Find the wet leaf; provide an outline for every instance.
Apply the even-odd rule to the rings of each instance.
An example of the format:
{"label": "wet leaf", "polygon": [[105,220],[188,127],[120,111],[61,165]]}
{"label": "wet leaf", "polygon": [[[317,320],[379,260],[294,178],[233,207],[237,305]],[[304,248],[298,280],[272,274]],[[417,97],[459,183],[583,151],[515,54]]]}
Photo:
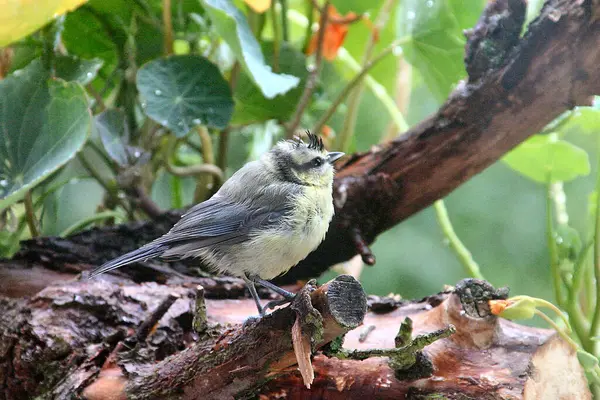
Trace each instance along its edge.
{"label": "wet leaf", "polygon": [[259,44],[253,34],[243,13],[235,7],[231,0],[204,0],[205,8],[216,30],[229,46],[244,69],[260,89],[265,97],[270,99],[280,94],[284,94],[299,84],[300,78],[291,75],[274,73],[270,66],[266,64]]}
{"label": "wet leaf", "polygon": [[192,55],[180,55],[152,61],[146,64],[137,73],[137,84],[145,113],[154,120],[173,131],[177,137],[184,137],[194,125],[204,125],[221,129],[227,126],[232,116],[234,105],[229,85],[222,76],[218,68],[204,57]]}
{"label": "wet leaf", "polygon": [[78,83],[59,80],[49,80],[49,74],[42,66],[40,60],[35,60],[26,68],[16,72],[0,82],[0,131],[4,132],[0,140],[0,209],[20,199],[26,191],[30,189],[68,162],[83,146],[90,133],[92,120],[84,90]]}

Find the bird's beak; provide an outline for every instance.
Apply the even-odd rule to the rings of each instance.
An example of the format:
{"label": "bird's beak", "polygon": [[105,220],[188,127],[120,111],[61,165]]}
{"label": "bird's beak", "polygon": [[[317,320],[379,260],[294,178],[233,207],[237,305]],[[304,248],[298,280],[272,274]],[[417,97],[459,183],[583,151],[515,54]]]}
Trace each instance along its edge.
{"label": "bird's beak", "polygon": [[329,152],[327,158],[329,163],[332,164],[337,160],[346,154],[342,152]]}

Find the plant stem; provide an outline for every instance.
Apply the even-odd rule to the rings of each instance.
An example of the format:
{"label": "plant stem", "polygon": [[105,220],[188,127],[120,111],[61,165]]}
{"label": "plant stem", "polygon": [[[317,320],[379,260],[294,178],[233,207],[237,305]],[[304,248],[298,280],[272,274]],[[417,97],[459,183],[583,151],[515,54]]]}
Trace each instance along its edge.
{"label": "plant stem", "polygon": [[167,171],[174,175],[179,177],[203,175],[208,174],[214,176],[218,181],[222,181],[223,177],[223,172],[218,166],[211,164],[200,164],[184,167],[174,166],[171,161],[176,151],[177,143],[177,139],[172,138],[167,148],[167,153],[164,158],[164,164]]}
{"label": "plant stem", "polygon": [[558,333],[560,337],[564,340],[576,351],[579,349],[579,345],[571,339],[568,334],[567,334],[549,317],[544,313],[536,309],[534,313],[543,319]]}
{"label": "plant stem", "polygon": [[[347,105],[348,111],[344,120],[344,124],[340,133],[336,138],[334,147],[339,150],[348,152],[351,138],[355,130],[356,123],[360,102],[364,88],[362,83],[356,87],[348,97]],[[385,26],[391,13],[391,9],[395,1],[393,0],[386,0],[381,7],[373,28],[372,34],[370,36],[363,55],[362,65],[363,69],[370,61],[376,44],[378,39],[378,34]]]}
{"label": "plant stem", "polygon": [[[364,80],[365,85],[369,88],[374,96],[380,101],[392,120],[392,121],[400,133],[408,130],[408,125],[394,100],[387,92],[384,86],[379,83],[368,74]],[[361,66],[350,54],[343,46],[338,50],[336,62],[338,62],[355,73],[361,72]],[[306,29],[312,25],[312,16],[309,21],[303,14],[293,9],[288,10],[288,19],[295,24]],[[310,42],[310,29],[308,29],[308,41],[305,45],[305,48]],[[407,40],[410,38],[404,38],[399,41]],[[307,2],[308,6],[313,2]]]}
{"label": "plant stem", "polygon": [[434,204],[438,222],[442,230],[445,237],[449,242],[450,246],[454,251],[459,260],[470,277],[480,279],[484,279],[478,265],[474,260],[471,253],[461,241],[455,232],[451,222],[449,218],[447,210],[444,204],[443,200],[437,200]]}
{"label": "plant stem", "polygon": [[35,210],[33,206],[32,196],[31,191],[27,191],[24,197],[25,215],[28,227],[30,231],[32,238],[39,237],[40,233],[37,226],[37,222],[35,214]]}
{"label": "plant stem", "polygon": [[280,52],[280,48],[281,44],[280,41],[281,35],[281,31],[279,26],[278,17],[276,9],[276,3],[277,2],[273,1],[270,8],[271,19],[273,31],[273,71],[277,73],[280,71],[279,62]]}
{"label": "plant stem", "polygon": [[[205,126],[196,126],[196,130],[200,138],[202,151],[203,160],[205,165],[208,164],[215,165],[215,160],[211,136]],[[194,202],[198,203],[206,197],[207,189],[214,185],[214,180],[212,176],[201,175],[197,181],[196,188],[194,194]]]}
{"label": "plant stem", "polygon": [[279,0],[279,2],[281,6],[281,10],[282,32],[282,37],[284,42],[289,42],[289,28],[287,18],[288,7],[287,0]]}
{"label": "plant stem", "polygon": [[162,17],[163,21],[164,43],[164,51],[167,56],[173,54],[173,32],[172,19],[171,4],[171,0],[162,0]]}
{"label": "plant stem", "polygon": [[87,143],[90,147],[105,163],[111,170],[115,175],[119,172],[118,171],[113,160],[109,158],[105,152],[101,150],[97,144],[92,140],[89,140]]}
{"label": "plant stem", "polygon": [[[600,334],[599,328],[600,318],[600,159],[599,157],[597,172],[596,191],[598,194],[596,202],[595,228],[594,241],[594,264],[595,286],[595,297],[596,301],[589,336],[594,338]],[[598,351],[599,345],[597,341],[594,344],[594,355],[598,356]]]}
{"label": "plant stem", "polygon": [[363,66],[361,70],[342,90],[325,113],[321,117],[312,129],[313,133],[318,134],[324,126],[333,115],[339,106],[350,92],[359,84],[363,81],[363,79],[370,71],[376,65],[394,50],[399,43],[394,42],[385,49],[377,56],[365,65]]}
{"label": "plant stem", "polygon": [[313,92],[316,87],[323,56],[323,47],[326,28],[328,20],[328,12],[330,1],[327,0],[324,5],[320,17],[319,26],[319,30],[317,38],[317,46],[316,50],[315,63],[306,81],[305,87],[294,114],[286,130],[286,138],[291,139],[294,135],[299,124],[303,113],[310,101]]}
{"label": "plant stem", "polygon": [[586,312],[587,318],[591,321],[594,312],[595,302],[595,289],[593,265],[593,261],[586,263],[584,282],[585,284],[584,292],[585,294],[586,308]]}
{"label": "plant stem", "polygon": [[64,238],[82,229],[92,223],[98,221],[111,218],[123,218],[122,214],[115,211],[105,211],[93,215],[86,218],[75,223],[64,230],[59,236],[62,238]]}
{"label": "plant stem", "polygon": [[219,139],[219,146],[218,153],[217,166],[224,172],[227,166],[227,159],[228,145],[229,139],[230,127],[226,127],[223,131],[220,132]]}
{"label": "plant stem", "polygon": [[114,193],[114,189],[109,186],[109,185],[98,172],[91,165],[80,152],[77,155],[78,159],[81,164],[88,172],[104,189],[109,196],[124,209],[125,209],[129,217],[133,219],[134,214],[132,210],[128,206],[121,198]]}
{"label": "plant stem", "polygon": [[306,12],[306,16],[308,20],[306,26],[304,40],[302,47],[302,52],[305,53],[309,47],[312,35],[312,27],[314,19],[314,5],[311,0],[307,0],[306,3],[307,7]]}
{"label": "plant stem", "polygon": [[583,282],[586,261],[588,253],[592,246],[593,242],[589,241],[582,249],[573,267],[573,275],[571,284],[568,288],[567,310],[570,322],[582,345],[586,351],[591,352],[593,351],[593,343],[589,338],[588,334],[589,330],[589,324],[581,308],[578,300]]}
{"label": "plant stem", "polygon": [[181,208],[183,206],[182,191],[182,185],[181,178],[175,175],[171,177],[171,207],[177,209]]}
{"label": "plant stem", "polygon": [[549,183],[547,187],[546,196],[546,232],[547,244],[549,251],[550,266],[553,284],[555,298],[558,305],[563,306],[561,286],[561,279],[558,262],[558,254],[556,244],[552,211],[553,205],[552,184]]}

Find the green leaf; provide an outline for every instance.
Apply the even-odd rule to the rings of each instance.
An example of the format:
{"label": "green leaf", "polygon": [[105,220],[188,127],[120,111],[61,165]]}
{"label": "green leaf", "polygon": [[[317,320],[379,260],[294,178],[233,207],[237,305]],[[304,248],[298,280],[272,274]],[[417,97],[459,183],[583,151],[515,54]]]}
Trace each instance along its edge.
{"label": "green leaf", "polygon": [[[279,95],[271,99],[266,98],[250,77],[245,73],[241,74],[236,85],[234,96],[237,106],[235,110],[232,122],[235,124],[246,124],[256,122],[260,122],[272,119],[287,120],[292,114],[295,109],[302,92],[303,83],[308,75],[305,64],[305,56],[300,52],[287,43],[282,43],[279,55],[279,67],[282,72],[297,76],[301,79],[302,84],[282,95]],[[262,48],[269,62],[271,62],[273,55],[273,42],[265,42]]]}
{"label": "green leaf", "polygon": [[503,161],[516,171],[537,182],[543,183],[572,180],[580,176],[584,176],[590,174],[590,165],[587,153],[582,149],[568,142],[558,139],[557,135],[555,133],[546,135],[535,135],[504,156]]}
{"label": "green leaf", "polygon": [[3,47],[32,33],[57,17],[80,6],[85,0],[50,0],[35,2],[20,0],[3,0],[0,4],[2,11],[0,14],[0,47]]}
{"label": "green leaf", "polygon": [[277,74],[272,71],[271,67],[266,64],[259,45],[254,36],[243,13],[235,7],[231,0],[204,0],[205,9],[218,33],[229,46],[244,69],[260,89],[266,98],[271,99],[280,94],[284,94],[298,85],[301,80],[297,77],[285,74]]}
{"label": "green leaf", "polygon": [[26,192],[69,161],[83,146],[91,131],[91,116],[84,90],[78,83],[59,80],[48,81],[49,75],[43,68],[39,60],[35,60],[25,69],[17,72],[0,82],[0,130],[3,134],[0,139],[0,209],[16,201]]}
{"label": "green leaf", "polygon": [[556,227],[555,238],[558,254],[559,261],[568,260],[574,263],[582,248],[582,242],[578,231],[570,226],[562,224],[560,224]]}
{"label": "green leaf", "polygon": [[58,56],[55,60],[56,76],[66,81],[76,81],[83,85],[89,84],[96,76],[99,70],[103,66],[103,61],[97,58],[87,60],[69,56]]}
{"label": "green leaf", "polygon": [[173,131],[179,137],[185,136],[193,126],[201,124],[220,129],[226,127],[232,115],[234,105],[230,88],[217,67],[205,58],[191,55],[184,55],[155,60],[145,64],[137,73],[137,84],[142,100],[142,105],[146,114],[157,122]]}
{"label": "green leaf", "polygon": [[589,134],[600,133],[600,109],[593,107],[577,107],[573,110],[568,118],[560,123],[558,130],[559,129],[561,136],[571,133],[580,133]]}
{"label": "green leaf", "polygon": [[340,14],[345,14],[351,12],[358,14],[360,14],[379,9],[384,1],[382,0],[369,1],[359,0],[333,0],[332,3],[336,8]]}
{"label": "green leaf", "polygon": [[128,125],[126,124],[125,115],[121,110],[110,109],[103,112],[95,117],[95,125],[103,145],[108,155],[121,166],[125,166],[129,164],[129,155],[126,147],[129,142],[130,136]]}
{"label": "green leaf", "polygon": [[67,15],[64,25],[64,29],[62,35],[62,40],[70,54],[74,54],[85,59],[91,59],[98,58],[104,61],[105,67],[116,64],[117,60],[117,46],[111,38],[106,30],[106,26],[102,24],[98,18],[88,8],[84,7],[75,12]]}
{"label": "green leaf", "polygon": [[579,361],[586,371],[587,370],[591,370],[595,368],[598,364],[598,358],[597,358],[593,355],[592,354],[581,349],[577,349],[577,357]]}
{"label": "green leaf", "polygon": [[421,72],[429,89],[439,102],[444,101],[454,85],[466,75],[463,61],[465,40],[463,33],[463,29],[471,27],[475,24],[483,8],[483,1],[467,4],[462,0],[403,0],[399,5],[396,15],[397,38],[406,43],[402,47],[407,61]]}

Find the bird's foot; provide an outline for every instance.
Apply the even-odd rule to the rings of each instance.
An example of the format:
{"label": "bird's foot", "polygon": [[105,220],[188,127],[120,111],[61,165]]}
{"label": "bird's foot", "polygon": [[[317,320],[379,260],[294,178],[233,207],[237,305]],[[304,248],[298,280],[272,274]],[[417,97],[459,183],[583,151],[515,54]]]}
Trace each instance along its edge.
{"label": "bird's foot", "polygon": [[276,300],[271,301],[267,303],[263,309],[263,312],[267,312],[265,311],[271,309],[273,310],[277,307],[283,305],[290,304],[295,298],[295,294],[291,293],[291,297],[286,297],[282,299]]}

